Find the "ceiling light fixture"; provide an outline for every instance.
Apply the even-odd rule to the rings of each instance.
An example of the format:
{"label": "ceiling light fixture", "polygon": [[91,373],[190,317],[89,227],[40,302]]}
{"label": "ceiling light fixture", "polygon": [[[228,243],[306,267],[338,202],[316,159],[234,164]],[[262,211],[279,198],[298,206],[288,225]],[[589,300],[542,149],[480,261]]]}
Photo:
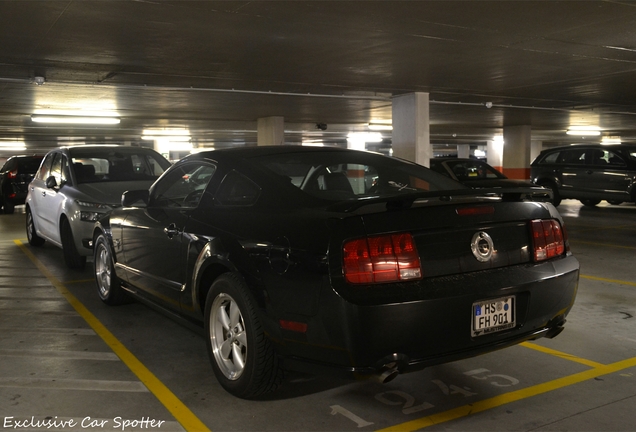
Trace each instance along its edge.
{"label": "ceiling light fixture", "polygon": [[597,136],[601,135],[601,129],[597,126],[572,126],[565,132],[569,135],[584,136]]}
{"label": "ceiling light fixture", "polygon": [[621,140],[620,136],[604,136],[601,140],[601,144],[604,145],[621,144]]}
{"label": "ceiling light fixture", "polygon": [[22,151],[26,150],[26,144],[22,141],[4,141],[0,140],[0,151],[6,150],[7,151]]}
{"label": "ceiling light fixture", "polygon": [[391,122],[369,122],[368,124],[368,128],[369,130],[378,131],[385,131],[392,130],[393,128]]}
{"label": "ceiling light fixture", "polygon": [[60,115],[49,115],[33,114],[31,118],[33,122],[42,123],[72,124],[120,124],[120,117],[88,116]]}

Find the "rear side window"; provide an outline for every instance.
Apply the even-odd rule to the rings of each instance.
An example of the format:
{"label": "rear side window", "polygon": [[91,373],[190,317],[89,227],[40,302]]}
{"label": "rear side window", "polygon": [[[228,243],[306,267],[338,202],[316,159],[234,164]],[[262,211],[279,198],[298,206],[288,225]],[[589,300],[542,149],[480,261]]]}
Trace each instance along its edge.
{"label": "rear side window", "polygon": [[215,197],[216,203],[226,206],[250,206],[255,204],[260,194],[260,189],[256,184],[246,177],[236,171],[232,171],[224,178]]}

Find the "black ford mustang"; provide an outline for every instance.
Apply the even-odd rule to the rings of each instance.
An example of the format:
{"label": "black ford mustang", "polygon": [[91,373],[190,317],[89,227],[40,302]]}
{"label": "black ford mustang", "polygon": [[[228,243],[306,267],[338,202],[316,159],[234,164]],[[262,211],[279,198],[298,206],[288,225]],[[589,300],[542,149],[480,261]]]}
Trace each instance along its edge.
{"label": "black ford mustang", "polygon": [[94,235],[95,272],[99,295],[106,304],[121,304],[130,295],[203,326],[213,369],[222,386],[237,397],[250,398],[274,389],[281,383],[283,369],[314,371],[325,368],[357,377],[375,376],[384,381],[427,366],[481,354],[528,340],[560,333],[575,299],[579,275],[579,262],[571,255],[562,219],[552,204],[533,200],[534,189],[471,189],[421,166],[376,154],[331,148],[273,146],[210,151],[188,156],[171,167],[148,191],[127,191],[122,198],[122,206],[96,225]]}

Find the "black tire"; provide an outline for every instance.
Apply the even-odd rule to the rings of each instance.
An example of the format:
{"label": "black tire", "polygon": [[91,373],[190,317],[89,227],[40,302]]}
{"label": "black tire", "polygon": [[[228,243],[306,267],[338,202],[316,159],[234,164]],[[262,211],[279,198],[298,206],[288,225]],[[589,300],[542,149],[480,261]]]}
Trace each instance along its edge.
{"label": "black tire", "polygon": [[15,210],[15,204],[5,199],[3,203],[3,210],[4,214],[13,214]]}
{"label": "black tire", "polygon": [[552,190],[553,197],[551,201],[554,206],[559,206],[562,200],[557,185],[551,182],[543,182],[541,183],[537,183],[541,186]]}
{"label": "black tire", "polygon": [[623,201],[619,200],[607,200],[608,203],[612,205],[619,205],[623,203]]}
{"label": "black tire", "polygon": [[214,372],[221,386],[230,393],[240,398],[249,399],[277,389],[283,378],[283,372],[278,358],[260,323],[255,303],[245,283],[240,276],[234,273],[225,273],[216,279],[212,285],[206,299],[204,324],[206,333],[206,344]]}
{"label": "black tire", "polygon": [[590,207],[594,207],[599,204],[601,200],[587,199],[581,199],[580,202],[584,205]]}
{"label": "black tire", "polygon": [[94,242],[94,262],[95,278],[99,297],[105,303],[112,306],[126,303],[129,299],[126,293],[121,286],[121,282],[117,277],[114,270],[114,260],[112,250],[109,242],[104,234],[100,234]]}
{"label": "black tire", "polygon": [[65,262],[68,268],[75,269],[84,269],[86,262],[86,256],[80,255],[76,248],[71,228],[67,219],[62,219],[60,228],[61,240],[63,248],[63,253]]}
{"label": "black tire", "polygon": [[40,246],[44,244],[45,240],[37,235],[35,228],[31,211],[28,206],[26,209],[26,229],[27,237],[28,241],[31,246]]}

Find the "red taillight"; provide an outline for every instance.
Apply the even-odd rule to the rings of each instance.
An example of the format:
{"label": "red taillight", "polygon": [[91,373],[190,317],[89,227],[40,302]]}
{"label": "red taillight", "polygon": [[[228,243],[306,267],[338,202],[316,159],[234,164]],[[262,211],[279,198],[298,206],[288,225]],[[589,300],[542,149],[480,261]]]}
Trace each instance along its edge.
{"label": "red taillight", "polygon": [[564,254],[566,250],[566,236],[559,222],[555,220],[533,220],[530,224],[533,241],[533,255],[534,261],[540,261],[552,258]]}
{"label": "red taillight", "polygon": [[346,281],[353,284],[367,284],[406,281],[422,278],[419,256],[412,235],[408,233],[397,234],[371,237],[352,240],[345,243],[343,248],[344,260],[344,273]]}
{"label": "red taillight", "polygon": [[17,168],[12,171],[7,172],[7,178],[13,179],[17,178],[18,174],[18,170]]}

